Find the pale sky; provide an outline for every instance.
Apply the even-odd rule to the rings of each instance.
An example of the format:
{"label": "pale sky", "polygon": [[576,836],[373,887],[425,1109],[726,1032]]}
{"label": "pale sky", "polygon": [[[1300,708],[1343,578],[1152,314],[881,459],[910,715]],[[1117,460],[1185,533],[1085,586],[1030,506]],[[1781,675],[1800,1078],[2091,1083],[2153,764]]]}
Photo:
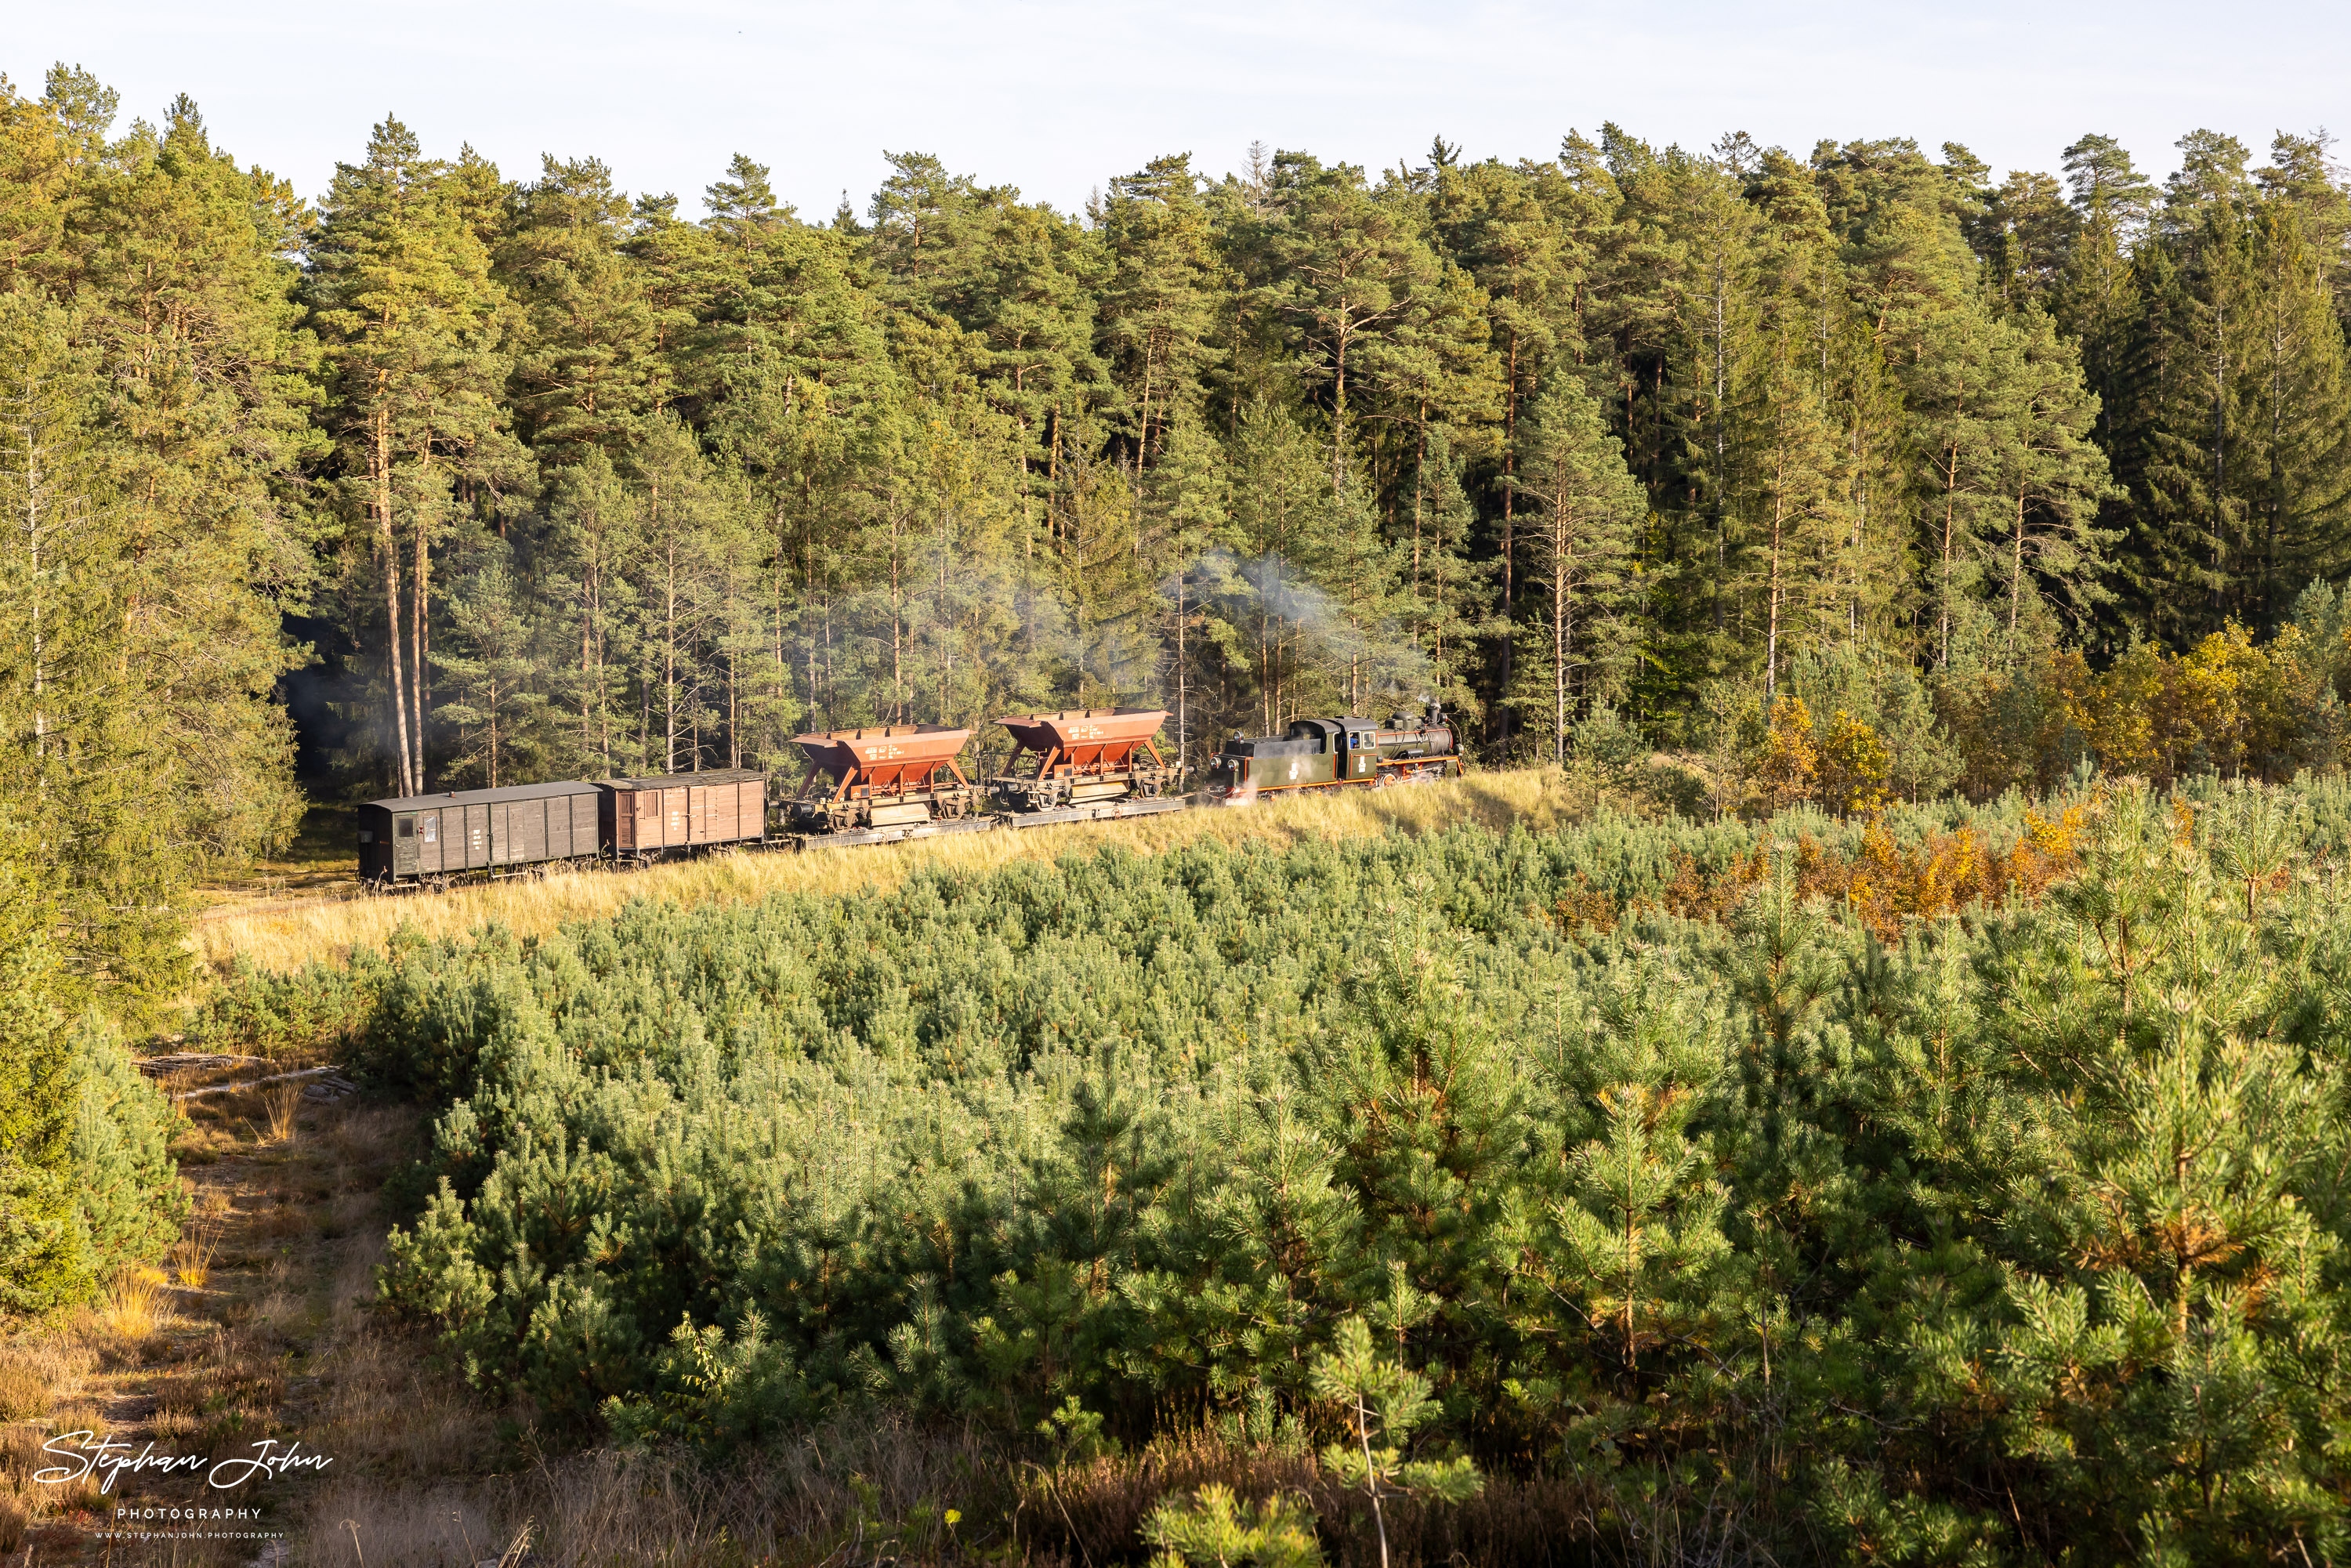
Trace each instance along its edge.
{"label": "pale sky", "polygon": [[604,158],[625,190],[675,192],[689,216],[737,150],[771,166],[777,192],[811,219],[829,218],[844,186],[861,213],[885,171],[882,150],[935,152],[952,168],[1073,211],[1092,189],[1164,152],[1189,151],[1206,173],[1239,168],[1251,140],[1374,167],[1421,161],[1434,133],[1463,144],[1466,157],[1551,157],[1570,127],[1593,134],[1611,118],[1647,141],[1702,148],[1732,129],[1803,155],[1818,140],[1912,136],[1929,151],[1960,141],[1995,168],[2057,169],[2064,147],[2088,130],[2117,136],[2153,177],[2171,170],[2177,137],[2205,125],[2238,136],[2261,158],[2274,131],[2351,130],[2351,4],[2282,3],[2241,14],[2207,3],[2115,5],[1994,0],[1961,7],[1857,4],[1383,4],[1300,0],[887,5],[761,0],[413,0],[399,6],[323,5],[313,0],[0,0],[0,71],[36,96],[53,60],[81,64],[122,92],[123,125],[185,91],[198,101],[216,143],[317,194],[386,111],[398,112],[439,156],[469,141],[511,177],[534,175],[541,152]]}

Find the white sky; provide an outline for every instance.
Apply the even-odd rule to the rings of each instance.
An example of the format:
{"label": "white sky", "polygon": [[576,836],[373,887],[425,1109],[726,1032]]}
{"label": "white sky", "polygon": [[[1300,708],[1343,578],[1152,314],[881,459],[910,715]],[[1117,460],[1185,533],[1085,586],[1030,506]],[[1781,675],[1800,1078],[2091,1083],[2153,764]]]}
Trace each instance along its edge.
{"label": "white sky", "polygon": [[1163,152],[1187,151],[1212,175],[1240,166],[1250,140],[1373,166],[1420,162],[1434,132],[1463,143],[1466,156],[1549,157],[1571,126],[1593,134],[1609,118],[1651,141],[1702,147],[1730,129],[1804,154],[1817,140],[1911,135],[1930,152],[1958,140],[1995,167],[2057,169],[2063,148],[2086,130],[2116,135],[2157,178],[2174,167],[2173,141],[2201,125],[2235,134],[2261,157],[2275,130],[2351,129],[2351,5],[2290,0],[2242,14],[2209,4],[1994,0],[1942,7],[1824,0],[1813,4],[1399,4],[1325,0],[1030,0],[992,5],[779,0],[414,0],[392,7],[277,0],[0,0],[0,70],[33,95],[53,60],[81,64],[122,92],[123,125],[187,90],[220,145],[316,194],[388,110],[402,115],[438,156],[469,141],[511,177],[535,174],[540,152],[603,157],[626,190],[674,191],[689,216],[736,150],[771,166],[777,192],[811,219],[829,217],[844,185],[860,212],[885,171],[882,149],[935,152],[953,168],[1074,210],[1092,189]]}

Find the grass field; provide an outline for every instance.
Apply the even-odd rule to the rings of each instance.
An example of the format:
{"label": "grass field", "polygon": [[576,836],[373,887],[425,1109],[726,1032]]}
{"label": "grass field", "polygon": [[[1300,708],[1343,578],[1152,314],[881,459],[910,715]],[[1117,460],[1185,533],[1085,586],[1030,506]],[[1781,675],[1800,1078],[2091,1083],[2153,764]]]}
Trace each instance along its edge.
{"label": "grass field", "polygon": [[[917,867],[939,864],[977,871],[1019,860],[1049,859],[1115,842],[1147,853],[1213,837],[1230,844],[1255,839],[1278,846],[1313,837],[1342,839],[1380,834],[1393,828],[1420,833],[1470,821],[1499,828],[1522,819],[1541,826],[1568,810],[1560,775],[1545,770],[1477,773],[1466,779],[1392,789],[1263,801],[1244,810],[1200,810],[1127,821],[958,836],[814,852],[732,852],[628,873],[585,871],[464,887],[447,893],[298,901],[262,897],[252,911],[209,910],[191,937],[201,963],[218,967],[241,957],[264,969],[288,973],[311,961],[345,962],[355,948],[378,947],[403,923],[433,936],[454,936],[494,920],[526,936],[550,931],[568,922],[611,914],[633,898],[684,902],[755,899],[778,891],[846,894],[893,888]],[[314,865],[325,845],[313,843]]]}
{"label": "grass field", "polygon": [[356,810],[347,802],[314,803],[305,810],[292,840],[279,851],[264,856],[234,876],[199,886],[196,896],[201,911],[210,913],[251,903],[281,901],[287,897],[348,890],[357,885]]}

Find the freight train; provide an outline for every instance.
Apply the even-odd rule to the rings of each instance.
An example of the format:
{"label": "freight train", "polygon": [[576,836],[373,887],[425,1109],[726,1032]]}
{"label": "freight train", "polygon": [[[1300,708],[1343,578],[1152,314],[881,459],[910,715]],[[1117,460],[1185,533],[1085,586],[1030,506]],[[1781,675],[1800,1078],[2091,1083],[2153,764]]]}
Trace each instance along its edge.
{"label": "freight train", "polygon": [[640,863],[723,848],[803,848],[874,843],[946,833],[1024,829],[1071,821],[1134,817],[1199,806],[1238,806],[1267,793],[1370,788],[1458,774],[1462,765],[1453,728],[1435,704],[1418,720],[1400,712],[1381,724],[1357,717],[1297,719],[1281,737],[1231,737],[1215,758],[1196,797],[1180,794],[1180,770],[1157,750],[1155,738],[1168,713],[1151,709],[1079,709],[1003,717],[1011,747],[977,778],[958,762],[973,732],[946,726],[902,724],[798,735],[807,770],[788,795],[768,775],[747,768],[589,781],[570,780],[381,800],[359,807],[357,832],[361,881],[380,886],[435,886],[463,879],[534,873],[564,864]]}

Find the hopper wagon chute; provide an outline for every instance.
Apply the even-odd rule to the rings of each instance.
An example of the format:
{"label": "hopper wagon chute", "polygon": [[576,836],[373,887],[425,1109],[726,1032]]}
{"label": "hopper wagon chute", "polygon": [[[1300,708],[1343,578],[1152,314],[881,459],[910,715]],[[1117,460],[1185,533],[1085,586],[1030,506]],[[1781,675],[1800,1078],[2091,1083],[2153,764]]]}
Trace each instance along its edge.
{"label": "hopper wagon chute", "polygon": [[971,733],[967,728],[904,724],[804,734],[792,738],[809,761],[809,773],[787,805],[787,824],[803,833],[839,833],[909,829],[971,818],[980,808],[980,794],[954,760]]}
{"label": "hopper wagon chute", "polygon": [[1177,770],[1159,754],[1153,740],[1168,716],[1166,710],[1089,708],[1006,716],[998,721],[1011,736],[1016,747],[990,786],[1000,806],[1020,818],[1034,820],[1048,812],[1057,821],[1073,816],[1133,814],[1139,810],[1156,810],[1177,783]]}

